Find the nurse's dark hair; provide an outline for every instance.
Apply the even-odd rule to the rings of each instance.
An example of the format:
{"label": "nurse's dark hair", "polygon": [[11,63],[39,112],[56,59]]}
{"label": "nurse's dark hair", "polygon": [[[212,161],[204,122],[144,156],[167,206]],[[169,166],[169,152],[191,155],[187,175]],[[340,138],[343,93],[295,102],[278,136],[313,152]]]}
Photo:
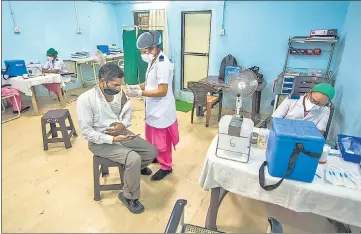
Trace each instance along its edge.
{"label": "nurse's dark hair", "polygon": [[99,79],[105,79],[106,82],[124,77],[124,73],[123,70],[116,64],[111,62],[103,65],[99,70]]}

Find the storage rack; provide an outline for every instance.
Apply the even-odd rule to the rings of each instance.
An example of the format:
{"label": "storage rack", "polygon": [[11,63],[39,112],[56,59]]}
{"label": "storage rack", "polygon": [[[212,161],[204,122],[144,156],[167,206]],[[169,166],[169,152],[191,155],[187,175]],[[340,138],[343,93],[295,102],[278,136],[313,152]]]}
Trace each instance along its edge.
{"label": "storage rack", "polygon": [[[288,62],[291,48],[293,44],[298,43],[302,44],[309,43],[321,43],[330,45],[330,49],[328,58],[327,69],[316,69],[322,71],[322,78],[331,79],[331,75],[330,68],[334,51],[335,45],[338,41],[338,37],[333,39],[327,38],[316,38],[301,36],[295,37],[290,37],[288,41],[288,48],[287,52],[284,66],[283,71],[279,76],[282,80],[281,90],[281,94],[287,94],[291,93],[293,85],[294,77],[297,76],[311,76],[307,72],[301,72],[310,68],[298,68],[288,67]],[[295,74],[291,74],[291,71],[297,70],[302,71]],[[302,56],[308,56],[307,54]]]}

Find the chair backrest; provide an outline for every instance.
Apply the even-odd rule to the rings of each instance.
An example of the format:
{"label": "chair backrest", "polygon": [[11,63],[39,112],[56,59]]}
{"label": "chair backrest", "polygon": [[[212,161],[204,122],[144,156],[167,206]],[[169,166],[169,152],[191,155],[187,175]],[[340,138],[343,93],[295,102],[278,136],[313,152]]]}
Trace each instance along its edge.
{"label": "chair backrest", "polygon": [[216,91],[214,87],[209,84],[200,82],[198,82],[190,81],[192,82],[188,82],[188,87],[192,92],[194,96],[194,101],[196,106],[199,106],[206,107],[207,100],[207,96],[209,92],[214,92]]}
{"label": "chair backrest", "polygon": [[323,83],[331,83],[333,86],[333,81],[329,81],[328,79],[316,77],[297,76],[294,79],[292,90],[291,94],[296,95],[303,95],[311,90],[316,84]]}

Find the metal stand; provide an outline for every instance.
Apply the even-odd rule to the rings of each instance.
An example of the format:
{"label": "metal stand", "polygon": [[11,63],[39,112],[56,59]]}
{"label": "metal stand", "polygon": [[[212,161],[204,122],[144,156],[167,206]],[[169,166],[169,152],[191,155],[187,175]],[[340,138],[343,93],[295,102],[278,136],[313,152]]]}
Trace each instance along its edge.
{"label": "metal stand", "polygon": [[[216,150],[216,156],[220,158],[225,159],[232,161],[244,163],[248,163],[250,155],[251,143],[252,137],[250,137],[248,148],[248,153],[242,153],[234,151],[227,150],[225,149],[219,148],[219,139],[220,135],[228,135],[226,134],[218,133],[217,145]],[[222,151],[228,152],[242,156],[245,155],[247,156],[247,160],[245,161],[237,160],[224,157],[218,155],[218,150],[224,150]],[[239,136],[239,138],[247,138],[249,137],[245,137]],[[234,143],[230,142],[230,144],[233,148],[232,143],[234,146]]]}

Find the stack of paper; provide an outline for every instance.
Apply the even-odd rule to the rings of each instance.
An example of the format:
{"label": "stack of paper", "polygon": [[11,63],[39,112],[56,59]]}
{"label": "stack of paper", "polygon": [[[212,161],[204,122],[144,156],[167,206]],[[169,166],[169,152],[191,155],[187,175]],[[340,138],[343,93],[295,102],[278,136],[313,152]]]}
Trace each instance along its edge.
{"label": "stack of paper", "polygon": [[121,49],[119,48],[109,48],[110,55],[111,54],[117,54],[122,53]]}
{"label": "stack of paper", "polygon": [[88,52],[75,52],[77,53],[71,54],[71,58],[80,59],[82,59],[90,57],[90,53]]}

